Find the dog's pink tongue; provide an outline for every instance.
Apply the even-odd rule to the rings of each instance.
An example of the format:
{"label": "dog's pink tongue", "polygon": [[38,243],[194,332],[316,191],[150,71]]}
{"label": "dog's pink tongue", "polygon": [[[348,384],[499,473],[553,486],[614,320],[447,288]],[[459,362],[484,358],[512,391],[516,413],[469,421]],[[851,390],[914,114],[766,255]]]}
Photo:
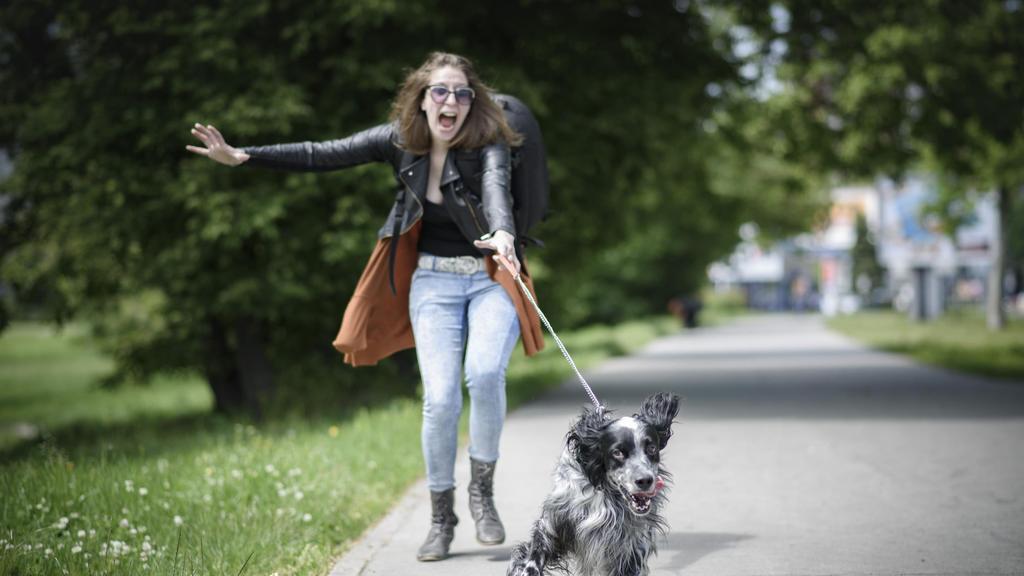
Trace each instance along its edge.
{"label": "dog's pink tongue", "polygon": [[659,491],[665,486],[665,482],[663,480],[661,476],[657,477],[655,482],[654,491],[655,494]]}

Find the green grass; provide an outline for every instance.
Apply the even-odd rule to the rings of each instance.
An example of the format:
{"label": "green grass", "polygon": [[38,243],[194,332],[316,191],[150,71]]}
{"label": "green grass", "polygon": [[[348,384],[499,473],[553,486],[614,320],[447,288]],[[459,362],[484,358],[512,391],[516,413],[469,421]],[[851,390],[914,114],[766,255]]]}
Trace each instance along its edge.
{"label": "green grass", "polygon": [[162,377],[145,386],[128,386],[117,389],[106,389],[101,386],[102,379],[113,372],[113,363],[91,346],[85,328],[74,325],[61,330],[43,324],[14,324],[0,338],[0,451],[19,443],[19,435],[31,434],[33,430],[58,430],[73,426],[110,426],[141,419],[177,417],[208,413],[212,406],[212,397],[205,383],[192,376]]}
{"label": "green grass", "polygon": [[[165,574],[170,575],[323,574],[354,539],[385,513],[423,470],[419,443],[420,407],[416,399],[398,399],[370,408],[351,408],[331,416],[283,419],[260,425],[211,415],[209,394],[201,380],[184,376],[144,386],[106,390],[97,385],[113,366],[91,346],[85,331],[76,328],[59,334],[39,325],[17,325],[0,337],[0,427],[9,429],[12,422],[30,423],[45,431],[43,441],[23,442],[8,434],[0,461],[0,574]],[[580,367],[636,349],[652,338],[678,329],[673,318],[660,318],[560,334]],[[571,376],[571,370],[552,341],[543,353],[527,360],[518,348],[509,367],[509,407],[514,407]]]}
{"label": "green grass", "polygon": [[1024,321],[1011,322],[1004,331],[994,332],[987,329],[983,315],[973,310],[948,314],[936,320],[924,323],[911,321],[904,315],[893,312],[866,312],[830,319],[828,326],[876,348],[908,355],[921,362],[970,373],[1008,379],[1024,380]]}

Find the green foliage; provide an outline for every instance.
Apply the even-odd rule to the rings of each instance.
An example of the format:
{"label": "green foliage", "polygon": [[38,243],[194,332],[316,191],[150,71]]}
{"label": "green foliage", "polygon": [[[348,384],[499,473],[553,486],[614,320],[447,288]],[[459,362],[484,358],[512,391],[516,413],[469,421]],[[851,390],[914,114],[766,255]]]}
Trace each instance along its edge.
{"label": "green foliage", "polygon": [[761,0],[737,3],[740,20],[754,26],[765,46],[783,46],[776,73],[791,95],[793,109],[803,113],[792,118],[805,124],[801,129],[819,134],[807,152],[825,161],[823,165],[857,174],[902,176],[911,165],[929,155],[937,160],[934,168],[964,178],[961,193],[971,186],[986,188],[1024,183],[1019,158],[1024,135],[1024,111],[1019,104],[1024,96],[1024,85],[1019,74],[1024,48],[1019,32],[1024,22],[1024,12],[1014,3],[991,0],[967,3],[944,0],[910,3],[891,3],[869,9],[846,0],[794,0],[770,4]]}
{"label": "green foliage", "polygon": [[157,428],[139,424],[123,431],[131,434],[103,437],[97,445],[45,443],[22,458],[0,464],[0,485],[7,496],[0,505],[0,520],[6,528],[0,538],[0,568],[6,574],[198,574],[259,574],[304,575],[325,573],[333,559],[376,519],[382,516],[422,471],[418,434],[418,404],[410,400],[400,400],[371,411],[361,411],[346,420],[295,420],[261,428],[217,419]]}
{"label": "green foliage", "polygon": [[852,264],[852,276],[854,280],[855,287],[862,296],[867,296],[871,290],[881,287],[884,280],[884,270],[879,260],[875,240],[868,228],[865,216],[858,212],[855,226],[856,240],[851,252]]}
{"label": "green foliage", "polygon": [[209,389],[203,381],[193,375],[162,375],[145,386],[126,386],[113,391],[100,385],[114,370],[113,358],[99,353],[88,330],[78,324],[71,324],[58,331],[49,325],[14,323],[0,339],[0,407],[0,452],[38,434],[49,434],[72,427],[112,427],[147,418],[157,421],[170,417],[194,416],[208,413],[212,405]]}
{"label": "green foliage", "polygon": [[[1004,224],[992,242],[994,254],[990,286],[1001,286],[1005,238],[1024,236],[1024,229],[1009,217],[1013,200],[1024,188],[1024,106],[1024,83],[1021,72],[1024,61],[1024,12],[1018,2],[937,0],[886,3],[868,8],[851,0],[736,0],[737,18],[754,30],[786,93],[799,133],[813,135],[809,139],[789,137],[813,164],[848,177],[887,175],[899,181],[912,169],[923,165],[939,174],[944,190],[934,213],[945,219],[945,228],[952,231],[963,219],[965,205],[974,191],[997,191]],[[988,300],[990,324],[995,329],[1003,323],[1002,298],[997,287]]]}
{"label": "green foliage", "polygon": [[877,348],[908,355],[921,362],[971,373],[1019,381],[1024,377],[1024,324],[1018,322],[1008,326],[1005,331],[993,332],[986,329],[984,317],[974,309],[959,313],[951,313],[926,324],[912,321],[904,315],[893,312],[867,312],[829,319],[828,326]]}
{"label": "green foliage", "polygon": [[164,370],[189,370],[203,374],[217,392],[217,409],[232,407],[222,388],[246,382],[246,369],[272,373],[279,397],[305,397],[311,376],[353,394],[394,378],[402,368],[390,362],[377,373],[346,369],[329,345],[393,197],[394,183],[387,167],[373,166],[319,175],[225,168],[184,152],[194,122],[214,124],[236,145],[335,138],[383,121],[399,81],[434,48],[469,54],[495,88],[520,96],[536,111],[546,136],[552,181],[551,218],[536,231],[548,247],[530,254],[545,311],[562,327],[662,311],[669,297],[698,288],[707,264],[731,250],[739,223],[755,218],[763,230],[784,233],[804,226],[815,207],[813,179],[763,137],[781,124],[759,122],[729,37],[716,12],[693,3],[476,3],[433,1],[326,0],[318,2],[158,2],[135,6],[113,1],[46,1],[0,8],[0,103],[0,146],[10,151],[16,169],[0,190],[7,200],[0,267],[24,303],[41,306],[60,321],[77,316],[94,322],[118,360],[120,380],[141,380]]}

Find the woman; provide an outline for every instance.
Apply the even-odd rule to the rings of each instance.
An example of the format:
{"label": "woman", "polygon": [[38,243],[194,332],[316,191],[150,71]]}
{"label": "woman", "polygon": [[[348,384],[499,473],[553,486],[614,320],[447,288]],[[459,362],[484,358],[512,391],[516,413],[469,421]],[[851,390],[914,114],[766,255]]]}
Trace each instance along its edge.
{"label": "woman", "polygon": [[[505,534],[493,501],[493,478],[506,406],[505,369],[518,336],[522,336],[524,351],[530,356],[544,345],[538,318],[517,288],[512,276],[499,270],[495,261],[482,255],[505,256],[519,272],[522,253],[516,238],[510,191],[510,146],[519,144],[522,137],[510,128],[500,107],[465,57],[437,52],[407,77],[393,104],[390,122],[338,140],[237,148],[229,146],[216,128],[197,124],[191,131],[206,147],[187,146],[190,151],[230,166],[243,165],[314,171],[338,169],[369,162],[388,162],[395,168],[399,194],[347,309],[334,345],[351,365],[372,364],[396,351],[415,345],[424,389],[422,442],[432,506],[430,533],[416,555],[421,562],[446,558],[458,519],[454,513],[454,472],[458,423],[462,407],[461,383],[463,368],[471,400],[470,435],[471,481],[467,491],[479,542],[490,545],[503,543]],[[533,291],[525,268],[522,278]]]}

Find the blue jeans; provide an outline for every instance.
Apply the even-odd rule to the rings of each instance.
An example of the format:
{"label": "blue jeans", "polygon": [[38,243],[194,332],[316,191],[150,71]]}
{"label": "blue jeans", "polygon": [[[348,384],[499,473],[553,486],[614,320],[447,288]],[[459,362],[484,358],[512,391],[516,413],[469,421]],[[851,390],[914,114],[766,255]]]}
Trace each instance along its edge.
{"label": "blue jeans", "polygon": [[463,369],[470,398],[470,456],[479,461],[494,462],[499,458],[498,448],[506,410],[505,373],[512,350],[520,334],[518,318],[514,305],[506,290],[482,271],[467,275],[418,268],[413,275],[410,296],[410,314],[423,386],[423,402],[422,447],[427,470],[428,487],[432,491],[443,491],[455,486],[454,469],[457,446],[458,424],[462,409],[461,385]]}

